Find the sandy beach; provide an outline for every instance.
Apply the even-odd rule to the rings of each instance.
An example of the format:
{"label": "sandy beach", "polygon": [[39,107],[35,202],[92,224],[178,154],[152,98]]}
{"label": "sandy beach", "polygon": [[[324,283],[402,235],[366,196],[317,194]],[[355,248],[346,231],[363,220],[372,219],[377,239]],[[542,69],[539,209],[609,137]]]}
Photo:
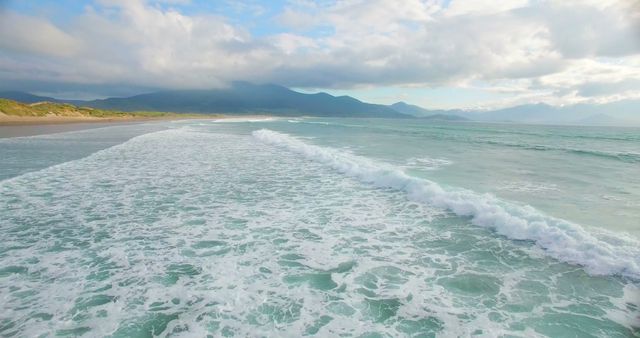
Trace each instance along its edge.
{"label": "sandy beach", "polygon": [[[117,124],[138,123],[142,122],[166,120],[176,120],[179,118],[171,117],[152,118],[144,117],[105,118],[89,117],[46,116],[45,117],[17,116],[8,115],[0,113],[0,138],[30,136],[96,128]],[[216,119],[221,117],[217,116]]]}
{"label": "sandy beach", "polygon": [[196,117],[192,116],[142,117],[105,118],[87,117],[49,116],[42,117],[22,116],[13,116],[0,113],[0,138],[29,136],[64,132],[87,129],[98,128],[118,124],[124,124],[174,120],[222,120],[231,122],[235,121],[246,120],[250,121],[257,120],[270,119],[274,117],[263,115],[234,116],[224,115],[212,115],[211,117],[201,116]]}
{"label": "sandy beach", "polygon": [[[17,116],[4,114],[0,112],[0,126],[19,125],[33,125],[56,124],[83,123],[94,123],[117,122],[131,122],[142,121],[165,120],[188,119],[209,119],[205,116],[200,116],[196,117],[188,116],[180,117],[182,116],[142,117],[136,117],[132,116],[122,117],[106,117],[70,116]],[[226,118],[226,116],[215,115],[210,118],[215,119]]]}

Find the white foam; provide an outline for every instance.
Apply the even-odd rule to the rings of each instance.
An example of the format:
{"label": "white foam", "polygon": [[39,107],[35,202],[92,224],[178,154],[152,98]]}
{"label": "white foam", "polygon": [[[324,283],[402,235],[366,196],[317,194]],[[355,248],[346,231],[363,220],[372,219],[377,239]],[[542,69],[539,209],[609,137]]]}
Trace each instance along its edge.
{"label": "white foam", "polygon": [[317,121],[308,121],[301,119],[290,119],[286,121],[290,123],[303,123],[307,124],[326,125],[330,125],[330,123],[329,122]]}
{"label": "white foam", "polygon": [[322,163],[358,180],[373,184],[378,187],[391,188],[406,192],[411,200],[425,203],[447,209],[460,216],[470,216],[473,224],[492,229],[499,234],[515,240],[530,240],[544,250],[547,255],[564,262],[583,266],[588,273],[599,275],[613,274],[640,279],[640,243],[634,239],[611,234],[602,237],[588,231],[579,225],[568,221],[548,216],[529,206],[523,206],[505,202],[489,194],[479,194],[465,189],[446,189],[434,182],[410,176],[395,167],[333,149],[307,144],[291,136],[265,129],[253,131],[253,136],[262,142],[283,148],[302,155],[308,159]]}
{"label": "white foam", "polygon": [[226,117],[218,119],[213,119],[212,122],[221,123],[219,122],[227,123],[248,122],[265,122],[277,120],[277,118],[275,117],[263,116],[265,117],[257,116],[249,116],[245,117]]}
{"label": "white foam", "polygon": [[506,182],[501,186],[498,187],[497,190],[502,190],[518,192],[525,193],[536,193],[554,191],[559,191],[559,190],[556,184],[548,184],[536,182],[524,181],[509,181],[511,182]]}
{"label": "white foam", "polygon": [[[329,169],[326,162],[301,160],[299,154],[261,143],[247,135],[230,133],[224,128],[185,127],[147,134],[79,159],[0,182],[0,212],[0,267],[22,267],[28,272],[10,273],[0,269],[0,322],[7,323],[0,335],[30,336],[53,335],[62,329],[91,328],[84,336],[136,335],[127,329],[154,327],[156,336],[220,336],[229,331],[239,336],[300,337],[321,319],[333,318],[316,332],[317,336],[358,336],[375,333],[385,336],[406,336],[403,326],[408,325],[438,336],[470,336],[481,330],[485,336],[536,336],[535,330],[557,315],[595,313],[587,323],[601,323],[608,318],[631,330],[638,312],[626,302],[636,298],[638,288],[616,278],[587,277],[578,267],[563,267],[552,259],[529,259],[527,253],[541,257],[542,248],[514,244],[453,218],[444,209],[406,199],[403,190],[377,189]],[[470,291],[465,285],[476,277],[488,281],[490,292]],[[113,297],[113,301],[82,308],[77,306],[98,295]],[[199,273],[168,272],[186,263]],[[357,162],[359,158],[339,150],[325,149]],[[603,326],[603,335],[616,335],[615,326]],[[612,301],[589,302],[605,294]],[[33,313],[49,314],[50,319],[33,318]],[[330,291],[322,281],[337,284]],[[155,323],[167,324],[161,333]],[[392,316],[382,321],[382,311]],[[582,304],[574,309],[567,308],[572,304]]]}
{"label": "white foam", "polygon": [[445,159],[425,157],[419,158],[411,158],[407,160],[407,165],[418,169],[429,170],[436,170],[441,168],[441,167],[450,165],[453,163],[449,160]]}

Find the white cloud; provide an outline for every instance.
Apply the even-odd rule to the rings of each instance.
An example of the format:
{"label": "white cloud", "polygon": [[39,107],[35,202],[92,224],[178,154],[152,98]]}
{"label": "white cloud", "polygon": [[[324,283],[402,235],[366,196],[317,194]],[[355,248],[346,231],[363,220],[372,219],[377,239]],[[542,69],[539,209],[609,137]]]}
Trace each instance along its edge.
{"label": "white cloud", "polygon": [[71,56],[75,54],[80,47],[80,42],[71,35],[66,33],[49,22],[11,12],[0,12],[0,48],[23,53],[30,53],[51,56]]}
{"label": "white cloud", "polygon": [[451,2],[444,12],[444,14],[448,16],[467,15],[482,15],[495,14],[512,10],[517,8],[521,8],[529,5],[529,0],[491,0],[479,1],[457,0],[452,0]]}
{"label": "white cloud", "polygon": [[[204,88],[218,86],[235,79],[262,82],[274,82],[297,87],[323,87],[344,88],[389,85],[435,87],[443,85],[463,87],[475,82],[488,91],[512,92],[512,101],[540,100],[557,103],[633,97],[638,90],[640,43],[640,5],[631,0],[554,0],[468,1],[410,0],[401,2],[386,0],[350,0],[323,2],[294,1],[273,19],[273,23],[287,28],[287,32],[256,37],[244,26],[222,16],[209,14],[185,15],[173,6],[185,1],[101,0],[63,28],[42,17],[29,17],[6,11],[0,13],[0,79],[16,79],[65,83],[130,84],[146,87],[175,88]],[[242,3],[241,10],[257,9],[252,2]]]}

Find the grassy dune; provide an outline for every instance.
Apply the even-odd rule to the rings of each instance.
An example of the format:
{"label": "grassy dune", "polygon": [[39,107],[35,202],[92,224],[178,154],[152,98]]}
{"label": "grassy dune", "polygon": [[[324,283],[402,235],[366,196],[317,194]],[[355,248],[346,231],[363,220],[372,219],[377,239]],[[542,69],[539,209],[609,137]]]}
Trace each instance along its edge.
{"label": "grassy dune", "polygon": [[222,115],[182,114],[163,112],[138,111],[132,112],[124,112],[98,109],[87,107],[79,107],[74,105],[63,103],[41,102],[30,104],[26,104],[11,100],[0,98],[0,115],[19,117],[54,117],[77,118],[99,118],[116,119],[120,118],[124,119],[147,118],[209,118],[221,116]]}

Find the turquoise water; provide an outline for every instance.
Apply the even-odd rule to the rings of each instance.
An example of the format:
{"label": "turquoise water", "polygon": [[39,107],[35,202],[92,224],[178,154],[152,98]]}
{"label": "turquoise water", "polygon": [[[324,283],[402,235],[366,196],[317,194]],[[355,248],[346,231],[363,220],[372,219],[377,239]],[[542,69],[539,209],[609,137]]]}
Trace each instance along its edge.
{"label": "turquoise water", "polygon": [[169,336],[299,336],[303,335],[360,337],[431,336],[474,336],[627,337],[640,335],[640,129],[592,128],[352,119],[276,119],[268,121],[190,121],[118,126],[47,135],[0,139],[0,300],[0,336],[105,336],[128,337]]}

